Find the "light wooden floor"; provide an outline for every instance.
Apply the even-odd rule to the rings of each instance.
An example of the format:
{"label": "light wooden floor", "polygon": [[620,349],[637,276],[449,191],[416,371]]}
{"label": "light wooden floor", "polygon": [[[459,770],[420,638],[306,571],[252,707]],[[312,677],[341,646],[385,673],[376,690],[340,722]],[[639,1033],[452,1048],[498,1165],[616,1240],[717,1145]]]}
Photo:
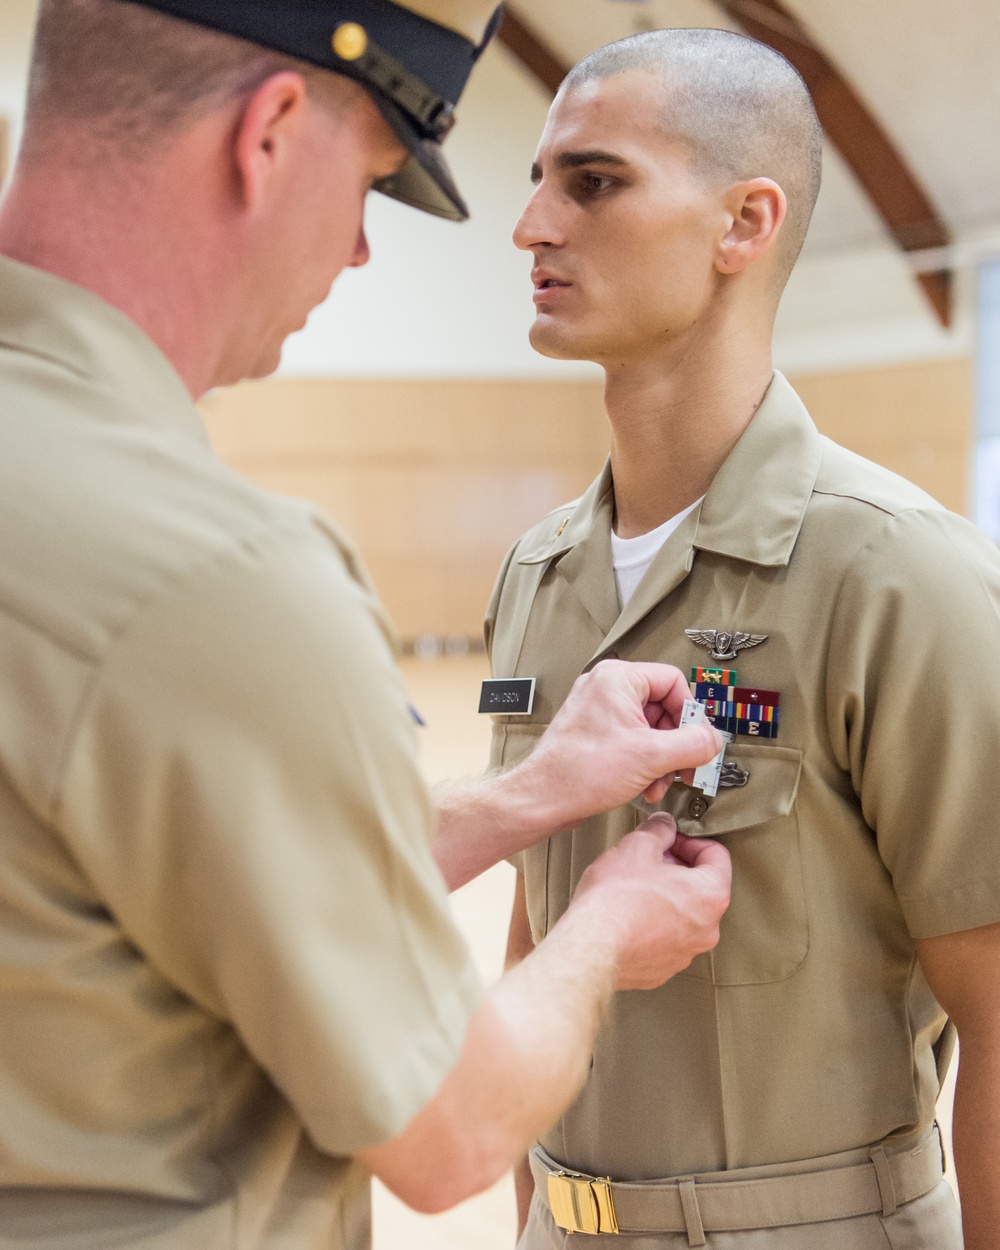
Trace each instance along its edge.
{"label": "light wooden floor", "polygon": [[[480,682],[489,675],[487,661],[482,656],[432,661],[406,660],[403,667],[412,702],[428,725],[421,732],[422,762],[428,781],[434,782],[482,773],[487,764],[491,719],[477,714]],[[374,1189],[374,1250],[511,1250],[515,1242],[516,1218],[512,1179],[508,1177],[485,1193],[440,1216],[427,1217],[414,1214],[377,1183]],[[486,984],[496,981],[501,973],[514,884],[514,870],[503,863],[451,896],[453,910]]]}
{"label": "light wooden floor", "polygon": [[[489,718],[477,714],[480,681],[488,674],[484,657],[433,661],[407,660],[403,667],[412,700],[428,725],[422,732],[422,764],[430,782],[480,773],[486,765],[490,731]],[[425,1217],[412,1213],[376,1183],[374,1195],[375,1250],[512,1250],[514,1243],[515,1213],[512,1183],[508,1177],[490,1191],[441,1216]],[[513,871],[504,863],[452,896],[453,911],[486,982],[495,981],[500,974],[513,889]],[[951,1108],[956,1063],[939,1106],[941,1124],[950,1149]]]}

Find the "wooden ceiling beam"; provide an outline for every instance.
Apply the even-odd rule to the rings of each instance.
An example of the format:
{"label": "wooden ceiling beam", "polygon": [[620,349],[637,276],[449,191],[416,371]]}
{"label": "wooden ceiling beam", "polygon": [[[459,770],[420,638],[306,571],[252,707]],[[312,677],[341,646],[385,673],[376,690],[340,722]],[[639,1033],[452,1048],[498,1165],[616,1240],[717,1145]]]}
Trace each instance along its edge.
{"label": "wooden ceiling beam", "polygon": [[[750,35],[776,49],[799,70],[811,93],[824,131],[855,174],[898,246],[906,253],[949,246],[952,236],[933,202],[873,112],[792,13],[777,0],[716,0],[720,7]],[[942,326],[951,326],[953,308],[953,275],[950,269],[914,275]]]}
{"label": "wooden ceiling beam", "polygon": [[509,4],[505,4],[503,18],[498,38],[554,97],[570,68],[562,62],[532,26]]}

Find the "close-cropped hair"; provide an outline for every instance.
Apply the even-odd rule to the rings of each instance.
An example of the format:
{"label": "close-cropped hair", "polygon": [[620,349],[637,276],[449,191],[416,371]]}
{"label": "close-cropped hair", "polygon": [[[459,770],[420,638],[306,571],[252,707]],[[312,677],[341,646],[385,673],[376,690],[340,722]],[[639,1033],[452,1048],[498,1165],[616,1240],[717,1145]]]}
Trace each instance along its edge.
{"label": "close-cropped hair", "polygon": [[732,184],[758,177],[770,178],[782,187],[789,205],[779,244],[781,275],[786,278],[801,250],[820,188],[822,171],[822,131],[808,88],[794,67],[775,50],[751,38],[720,29],[679,29],[649,31],[600,48],[578,64],[563,83],[563,93],[592,81],[636,70],[655,76],[664,88],[660,116],[664,132],[682,141],[690,152],[694,173],[712,185]]}
{"label": "close-cropped hair", "polygon": [[272,75],[291,69],[304,75],[311,94],[333,106],[353,98],[356,88],[347,79],[223,32],[203,27],[127,0],[40,0],[31,62],[22,153],[26,160],[45,156],[69,129],[76,139],[83,128],[87,144],[141,160],[176,132],[234,99],[252,92]]}

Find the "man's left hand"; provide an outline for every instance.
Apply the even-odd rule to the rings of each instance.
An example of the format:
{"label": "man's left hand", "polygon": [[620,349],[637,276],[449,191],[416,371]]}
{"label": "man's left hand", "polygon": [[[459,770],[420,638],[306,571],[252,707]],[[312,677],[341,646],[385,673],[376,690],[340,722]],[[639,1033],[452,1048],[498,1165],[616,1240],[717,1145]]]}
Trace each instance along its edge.
{"label": "man's left hand", "polygon": [[528,757],[509,772],[441,789],[437,793],[440,820],[435,856],[452,890],[501,860],[591,816],[611,810],[642,795],[651,804],[661,800],[677,774],[711,760],[722,749],[723,737],[708,722],[678,728],[684,701],[691,696],[682,672],[669,665],[605,660],[577,680],[565,702]]}
{"label": "man's left hand", "polygon": [[641,795],[650,803],[660,802],[678,773],[708,762],[722,749],[724,738],[708,723],[678,728],[684,701],[691,698],[689,686],[678,668],[661,664],[605,660],[579,678],[535,749],[519,768],[555,810],[550,819],[557,828],[572,827],[591,815],[606,812]]}

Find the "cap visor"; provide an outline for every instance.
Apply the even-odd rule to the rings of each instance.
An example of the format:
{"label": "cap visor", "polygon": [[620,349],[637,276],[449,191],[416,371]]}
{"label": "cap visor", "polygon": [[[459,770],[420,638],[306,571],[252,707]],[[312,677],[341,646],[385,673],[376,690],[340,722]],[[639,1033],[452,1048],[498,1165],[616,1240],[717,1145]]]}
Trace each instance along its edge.
{"label": "cap visor", "polygon": [[375,183],[374,188],[384,194],[425,212],[454,221],[466,221],[469,217],[468,208],[456,186],[442,152],[441,145],[418,135],[404,112],[378,92],[371,91],[372,97],[395,134],[408,149],[410,156],[396,173]]}

